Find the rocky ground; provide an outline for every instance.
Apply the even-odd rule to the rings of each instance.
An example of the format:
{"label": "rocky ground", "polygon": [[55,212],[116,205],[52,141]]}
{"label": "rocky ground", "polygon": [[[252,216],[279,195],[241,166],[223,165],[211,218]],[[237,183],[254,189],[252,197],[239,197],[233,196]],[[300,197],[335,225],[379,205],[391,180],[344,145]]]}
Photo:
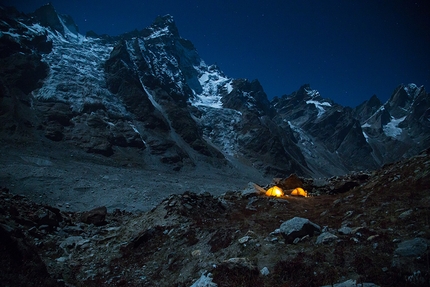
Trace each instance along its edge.
{"label": "rocky ground", "polygon": [[214,195],[219,195],[230,190],[244,189],[252,178],[256,182],[270,182],[270,178],[264,178],[256,171],[228,164],[218,167],[210,162],[200,162],[196,165],[188,164],[179,171],[174,171],[174,165],[160,163],[159,158],[153,157],[145,151],[141,151],[136,149],[118,148],[113,156],[107,157],[102,155],[87,153],[79,148],[58,143],[43,139],[41,143],[24,142],[21,138],[19,141],[0,141],[0,186],[7,186],[13,193],[23,195],[36,203],[47,204],[65,211],[84,211],[100,206],[106,206],[110,212],[116,209],[131,211],[147,211],[158,205],[161,199],[170,195],[191,191],[198,193],[209,192]]}
{"label": "rocky ground", "polygon": [[[228,175],[228,170],[214,172],[206,171],[196,177],[191,174],[149,170],[123,159],[122,164],[90,155],[74,160],[73,153],[67,152],[70,158],[32,152],[20,154],[9,148],[2,154],[0,206],[0,263],[1,267],[0,286],[326,286],[376,286],[428,286],[430,282],[429,240],[430,188],[430,150],[425,151],[416,156],[372,172],[357,172],[341,177],[308,179],[292,176],[267,182],[260,178],[247,185],[245,176]],[[263,191],[275,183],[287,193],[283,198],[267,197]],[[309,192],[310,197],[296,197],[287,194],[295,187],[302,187]]]}

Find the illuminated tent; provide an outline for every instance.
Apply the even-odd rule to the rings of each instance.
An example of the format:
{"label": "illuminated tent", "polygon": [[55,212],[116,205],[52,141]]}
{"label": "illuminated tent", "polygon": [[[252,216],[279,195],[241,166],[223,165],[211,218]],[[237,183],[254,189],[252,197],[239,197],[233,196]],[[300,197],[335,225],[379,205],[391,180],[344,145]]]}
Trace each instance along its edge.
{"label": "illuminated tent", "polygon": [[292,191],[290,195],[300,196],[307,197],[307,190],[306,192],[303,188],[297,187],[299,188],[296,188]]}
{"label": "illuminated tent", "polygon": [[284,193],[282,189],[277,186],[275,186],[271,187],[271,188],[267,190],[266,195],[269,196],[279,197],[284,196]]}

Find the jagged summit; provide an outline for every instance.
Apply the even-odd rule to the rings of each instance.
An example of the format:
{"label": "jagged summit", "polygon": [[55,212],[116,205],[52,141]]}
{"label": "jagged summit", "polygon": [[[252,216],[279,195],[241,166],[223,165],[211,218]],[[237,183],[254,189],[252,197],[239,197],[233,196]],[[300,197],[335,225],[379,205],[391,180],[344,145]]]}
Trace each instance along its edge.
{"label": "jagged summit", "polygon": [[79,34],[79,30],[77,26],[71,16],[67,15],[62,15],[58,14],[53,5],[50,2],[45,5],[39,8],[32,14],[39,22],[42,26],[51,28],[52,30],[60,32],[64,36],[68,31],[74,34]]}
{"label": "jagged summit", "polygon": [[1,80],[2,102],[1,132],[7,138],[31,137],[33,141],[47,140],[78,147],[88,152],[113,157],[133,153],[138,161],[150,165],[161,165],[176,171],[202,166],[227,167],[244,174],[279,176],[292,173],[310,176],[327,176],[344,174],[353,170],[372,169],[403,156],[415,154],[428,146],[430,130],[428,118],[430,103],[425,89],[412,84],[396,89],[391,99],[384,104],[375,96],[355,109],[344,107],[324,97],[308,84],[301,86],[296,92],[269,101],[259,80],[236,79],[228,77],[215,65],[208,65],[200,57],[192,42],[181,37],[171,15],[159,16],[149,27],[114,37],[100,36],[91,32],[89,37],[82,36],[71,18],[57,13],[51,3],[47,4],[32,14],[1,13],[0,30]]}
{"label": "jagged summit", "polygon": [[180,37],[178,29],[174,21],[174,17],[168,14],[163,16],[158,16],[154,21],[152,25],[148,28],[146,29],[152,29],[153,33],[156,33],[158,30],[160,34],[166,31],[167,31],[171,34],[163,34],[169,36]]}

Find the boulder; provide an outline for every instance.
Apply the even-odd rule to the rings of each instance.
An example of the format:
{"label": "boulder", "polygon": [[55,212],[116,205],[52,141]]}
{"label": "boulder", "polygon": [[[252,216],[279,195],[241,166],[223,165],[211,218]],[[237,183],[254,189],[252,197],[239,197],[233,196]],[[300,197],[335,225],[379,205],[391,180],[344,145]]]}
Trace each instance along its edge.
{"label": "boulder", "polygon": [[93,224],[97,226],[100,226],[106,224],[105,220],[107,213],[107,208],[104,206],[100,207],[98,207],[86,212],[82,213],[81,217],[81,221],[88,224]]}
{"label": "boulder", "polygon": [[269,269],[267,267],[263,267],[260,271],[260,274],[264,276],[268,276],[270,273]]}
{"label": "boulder", "polygon": [[304,186],[303,180],[299,178],[296,174],[291,174],[288,178],[281,180],[280,180],[278,185],[284,190],[292,190],[299,187],[301,188],[305,187]]}
{"label": "boulder", "polygon": [[427,250],[428,246],[428,245],[425,239],[421,238],[416,238],[409,240],[399,243],[398,247],[394,252],[394,254],[399,256],[402,257],[417,257],[423,255],[426,250]]}
{"label": "boulder", "polygon": [[329,232],[322,232],[318,237],[316,241],[316,244],[322,244],[329,243],[337,239],[338,237],[335,235]]}
{"label": "boulder", "polygon": [[64,286],[56,282],[48,272],[47,268],[37,251],[30,242],[29,238],[22,233],[16,233],[7,226],[3,224],[0,227],[0,266],[2,271],[0,273],[0,286]]}
{"label": "boulder", "polygon": [[244,257],[235,257],[237,258],[232,258],[222,261],[213,271],[213,277],[215,282],[220,286],[238,286],[237,282],[241,282],[241,286],[263,286],[263,279],[257,267],[251,259]]}
{"label": "boulder", "polygon": [[252,182],[249,182],[247,188],[242,191],[241,194],[244,197],[248,197],[258,195],[262,195],[266,193],[266,192],[263,188],[256,184]]}
{"label": "boulder", "polygon": [[344,226],[339,229],[338,230],[339,233],[343,235],[347,235],[352,233],[352,228],[345,226]]}
{"label": "boulder", "polygon": [[280,232],[284,238],[286,243],[293,243],[296,238],[301,238],[307,235],[311,236],[315,233],[321,233],[321,227],[316,224],[312,222],[308,219],[299,217],[295,217],[281,224],[280,228]]}
{"label": "boulder", "polygon": [[206,274],[202,274],[200,278],[189,287],[217,287],[218,285],[213,282],[212,281],[212,274],[210,273]]}
{"label": "boulder", "polygon": [[46,208],[42,208],[38,210],[36,214],[36,218],[35,218],[38,225],[39,226],[46,225],[50,227],[48,228],[51,228],[59,226],[59,221],[61,221],[61,215],[57,214],[50,210]]}

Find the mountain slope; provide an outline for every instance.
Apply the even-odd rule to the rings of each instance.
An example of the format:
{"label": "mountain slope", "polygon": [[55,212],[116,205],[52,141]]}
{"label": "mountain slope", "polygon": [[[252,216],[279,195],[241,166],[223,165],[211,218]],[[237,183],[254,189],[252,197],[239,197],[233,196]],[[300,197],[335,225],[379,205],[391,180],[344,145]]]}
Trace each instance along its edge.
{"label": "mountain slope", "polygon": [[99,36],[92,32],[82,36],[70,16],[58,14],[50,3],[28,16],[10,8],[0,9],[2,20],[0,24],[1,88],[1,134],[4,139],[19,141],[54,141],[65,147],[69,145],[80,147],[88,152],[114,157],[131,154],[146,165],[162,165],[177,171],[187,167],[196,167],[202,164],[218,167],[229,166],[250,174],[261,174],[273,176],[283,176],[293,173],[312,176],[340,175],[353,170],[372,169],[401,157],[415,154],[429,145],[428,111],[430,104],[425,90],[411,85],[397,90],[386,104],[382,105],[375,96],[355,109],[343,107],[320,96],[318,92],[305,85],[291,95],[269,101],[258,80],[234,79],[227,77],[216,65],[208,65],[201,59],[192,43],[180,36],[172,16],[168,15],[157,18],[151,26],[115,37]]}
{"label": "mountain slope", "polygon": [[317,91],[311,89],[309,85],[304,85],[295,93],[289,96],[284,96],[280,98],[275,98],[272,103],[277,112],[275,118],[279,126],[284,127],[291,127],[308,164],[316,175],[322,175],[326,176],[336,174],[342,174],[352,170],[360,170],[373,169],[377,167],[371,155],[372,150],[366,141],[362,133],[360,123],[355,117],[351,108],[345,108],[327,99],[323,99]]}
{"label": "mountain slope", "polygon": [[[430,133],[430,98],[423,87],[418,87],[412,83],[408,85],[401,85],[395,89],[389,100],[383,104],[373,104],[369,101],[356,108],[356,112],[361,119],[363,134],[373,151],[372,153],[375,160],[378,164],[382,164],[394,161],[400,157],[409,157],[428,147],[430,142],[429,131]],[[373,106],[373,113],[367,113],[363,112],[369,106]]]}

